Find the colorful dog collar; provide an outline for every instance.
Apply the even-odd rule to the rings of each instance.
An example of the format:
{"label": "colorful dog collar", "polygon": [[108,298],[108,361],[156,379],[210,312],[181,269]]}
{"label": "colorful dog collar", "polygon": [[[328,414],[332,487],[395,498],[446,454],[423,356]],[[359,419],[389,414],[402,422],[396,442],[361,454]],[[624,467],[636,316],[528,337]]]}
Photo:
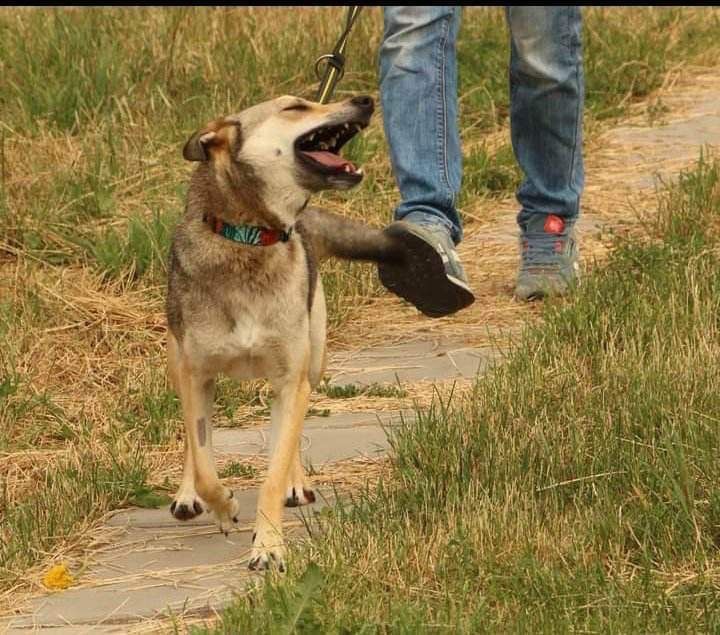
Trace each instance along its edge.
{"label": "colorful dog collar", "polygon": [[287,242],[290,238],[292,234],[293,228],[291,227],[286,230],[280,230],[267,228],[259,226],[245,225],[231,225],[208,213],[203,216],[203,221],[208,224],[213,232],[227,239],[243,244],[257,246],[270,246],[278,242]]}

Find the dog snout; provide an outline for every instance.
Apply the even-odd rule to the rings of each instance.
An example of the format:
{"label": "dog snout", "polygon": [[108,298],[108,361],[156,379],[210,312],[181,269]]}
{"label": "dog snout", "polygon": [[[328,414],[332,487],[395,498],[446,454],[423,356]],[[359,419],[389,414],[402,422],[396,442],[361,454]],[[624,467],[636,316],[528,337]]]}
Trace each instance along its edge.
{"label": "dog snout", "polygon": [[356,96],[351,99],[350,102],[352,105],[362,109],[365,113],[370,114],[374,111],[374,100],[369,96]]}

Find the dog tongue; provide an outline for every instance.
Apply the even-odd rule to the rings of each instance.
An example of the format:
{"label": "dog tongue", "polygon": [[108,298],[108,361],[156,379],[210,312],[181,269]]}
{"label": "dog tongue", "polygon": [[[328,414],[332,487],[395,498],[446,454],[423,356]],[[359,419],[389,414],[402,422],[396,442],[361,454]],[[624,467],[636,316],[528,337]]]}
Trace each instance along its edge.
{"label": "dog tongue", "polygon": [[[351,171],[356,171],[355,166],[349,161],[337,154],[326,151],[307,151],[303,153],[316,161],[328,167],[334,168],[338,170]],[[350,170],[346,170],[349,165]]]}

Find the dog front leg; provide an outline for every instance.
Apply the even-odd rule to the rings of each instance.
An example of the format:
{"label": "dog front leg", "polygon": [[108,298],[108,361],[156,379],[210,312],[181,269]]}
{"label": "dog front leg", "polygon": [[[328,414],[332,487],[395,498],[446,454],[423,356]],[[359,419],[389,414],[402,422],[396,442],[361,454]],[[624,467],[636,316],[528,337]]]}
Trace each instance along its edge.
{"label": "dog front leg", "polygon": [[182,366],[179,377],[180,393],[185,424],[187,449],[192,463],[195,489],[214,516],[221,531],[227,535],[235,522],[240,507],[231,490],[223,486],[218,477],[214,462],[212,447],[212,411],[214,392],[214,378],[200,377],[186,366]]}
{"label": "dog front leg", "polygon": [[[193,458],[188,443],[186,434],[184,445],[184,463],[182,480],[175,497],[170,507],[170,512],[176,519],[184,521],[191,519],[202,513],[203,508],[195,490],[195,478]],[[172,387],[181,399],[180,375],[181,371],[180,364],[181,355],[178,343],[172,332],[168,331],[167,351],[168,355],[168,375]]]}
{"label": "dog front leg", "polygon": [[[299,433],[297,446],[293,454],[293,458],[289,467],[284,504],[287,507],[301,506],[315,502],[315,495],[311,487],[309,487],[305,476],[305,471],[302,464],[300,448],[302,439]],[[270,456],[274,455],[283,425],[283,413],[280,407],[280,402],[275,400],[271,408]]]}
{"label": "dog front leg", "polygon": [[249,568],[255,570],[267,568],[272,560],[284,571],[284,557],[285,549],[282,534],[282,513],[290,471],[294,463],[299,460],[298,451],[303,422],[308,406],[310,391],[310,385],[306,371],[295,381],[286,383],[277,390],[271,416],[273,420],[274,438],[271,444],[272,452],[267,477],[260,490],[253,547]]}

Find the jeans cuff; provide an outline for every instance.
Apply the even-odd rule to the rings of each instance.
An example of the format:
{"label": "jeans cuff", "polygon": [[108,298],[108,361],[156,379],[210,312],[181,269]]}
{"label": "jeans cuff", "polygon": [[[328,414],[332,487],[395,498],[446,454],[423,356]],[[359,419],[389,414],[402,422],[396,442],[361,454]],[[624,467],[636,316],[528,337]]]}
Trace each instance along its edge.
{"label": "jeans cuff", "polygon": [[458,244],[462,238],[462,232],[457,230],[449,220],[443,215],[439,213],[434,213],[427,211],[415,210],[405,214],[399,219],[396,215],[396,219],[415,224],[433,227],[442,227],[451,237],[454,243]]}

